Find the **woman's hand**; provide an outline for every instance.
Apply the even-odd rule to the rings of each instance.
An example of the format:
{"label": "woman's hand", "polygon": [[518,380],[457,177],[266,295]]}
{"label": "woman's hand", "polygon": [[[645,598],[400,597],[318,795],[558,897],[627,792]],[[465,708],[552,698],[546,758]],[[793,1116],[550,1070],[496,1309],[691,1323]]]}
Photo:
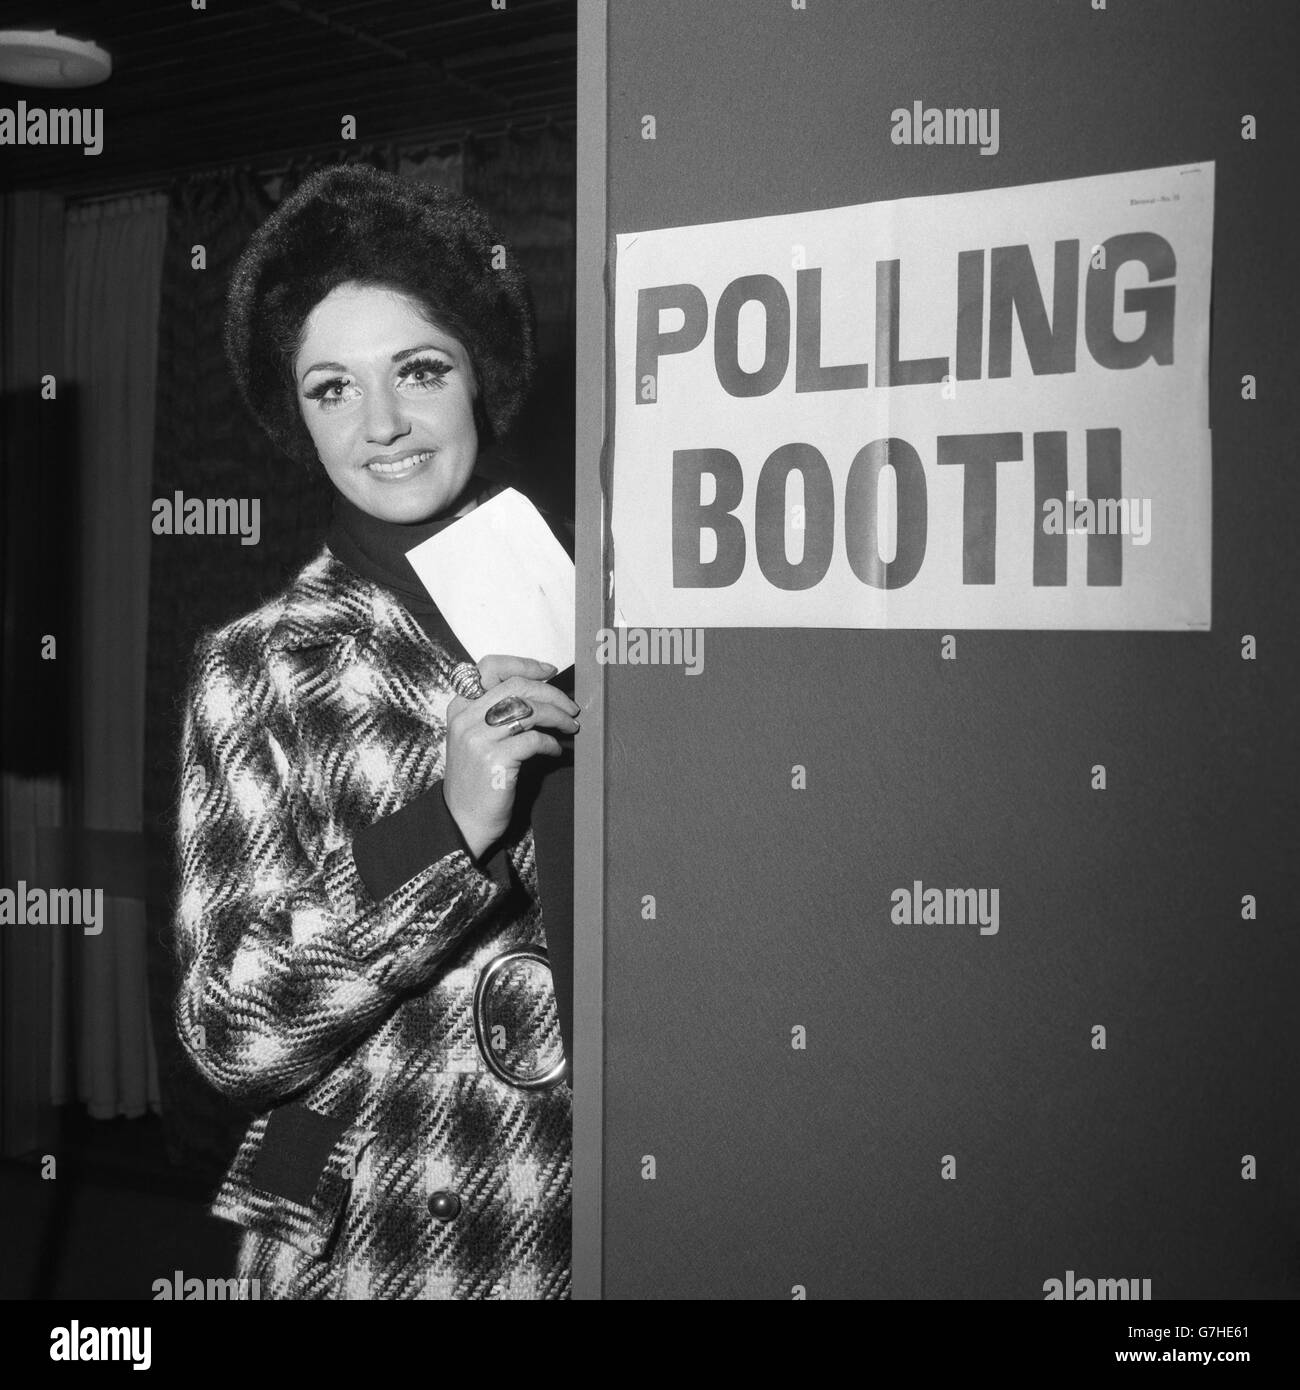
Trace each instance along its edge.
{"label": "woman's hand", "polygon": [[[540,754],[559,756],[561,744],[543,728],[577,733],[579,706],[543,679],[555,670],[537,661],[505,655],[486,655],[478,665],[486,693],[472,701],[456,695],[448,707],[443,798],[471,853],[477,860],[506,831],[513,809],[519,768],[527,759]],[[509,723],[495,727],[486,723],[485,716],[495,704],[514,695],[532,706],[533,714],[521,720],[522,733]]]}

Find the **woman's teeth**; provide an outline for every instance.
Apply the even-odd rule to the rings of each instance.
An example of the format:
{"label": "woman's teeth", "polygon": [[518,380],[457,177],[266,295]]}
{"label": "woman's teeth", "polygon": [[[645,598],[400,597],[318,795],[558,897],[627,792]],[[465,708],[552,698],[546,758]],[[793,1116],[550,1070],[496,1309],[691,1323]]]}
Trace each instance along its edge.
{"label": "woman's teeth", "polygon": [[426,451],[402,459],[389,462],[372,462],[365,465],[369,471],[387,476],[400,476],[412,472],[418,466],[432,458],[432,451]]}

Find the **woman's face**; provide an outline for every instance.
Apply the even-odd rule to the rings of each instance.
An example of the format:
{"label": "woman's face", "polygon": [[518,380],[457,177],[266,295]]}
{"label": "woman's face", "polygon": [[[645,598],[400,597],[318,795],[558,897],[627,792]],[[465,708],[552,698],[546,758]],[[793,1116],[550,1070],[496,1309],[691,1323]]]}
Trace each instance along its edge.
{"label": "woman's face", "polygon": [[338,490],[369,515],[405,524],[424,521],[452,506],[465,489],[477,458],[477,437],[473,409],[476,387],[468,354],[456,338],[429,323],[415,300],[395,290],[346,284],[331,291],[308,315],[294,369],[300,410],[326,472]]}

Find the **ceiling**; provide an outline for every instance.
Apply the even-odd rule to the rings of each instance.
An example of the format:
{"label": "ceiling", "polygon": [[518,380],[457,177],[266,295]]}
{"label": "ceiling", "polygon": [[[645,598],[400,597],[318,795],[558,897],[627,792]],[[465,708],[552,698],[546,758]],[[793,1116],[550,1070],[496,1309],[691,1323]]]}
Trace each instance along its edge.
{"label": "ceiling", "polygon": [[355,116],[358,146],[414,136],[453,138],[464,131],[572,119],[576,103],[576,0],[507,0],[504,10],[482,0],[209,0],[203,11],[184,0],[0,0],[0,29],[50,29],[96,42],[113,57],[114,74],[101,86],[70,90],[0,86],[0,107],[103,107],[104,149],[95,157],[80,148],[0,145],[0,188],[54,187],[69,193],[147,184],[190,169],[247,162],[264,168],[290,152],[339,146],[342,117]]}

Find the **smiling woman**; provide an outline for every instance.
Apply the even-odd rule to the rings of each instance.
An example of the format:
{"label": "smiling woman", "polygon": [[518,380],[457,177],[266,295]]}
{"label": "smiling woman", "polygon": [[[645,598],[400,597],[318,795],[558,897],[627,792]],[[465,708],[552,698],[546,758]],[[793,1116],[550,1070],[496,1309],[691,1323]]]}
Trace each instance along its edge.
{"label": "smiling woman", "polygon": [[175,927],[182,976],[175,1016],[190,1059],[213,1085],[258,1110],[213,1209],[245,1228],[237,1272],[272,1298],[568,1298],[571,1094],[546,941],[569,925],[543,909],[538,874],[542,803],[517,798],[521,769],[556,758],[578,726],[576,704],[547,681],[554,668],[504,653],[474,664],[419,584],[405,554],[496,490],[474,472],[480,444],[510,427],[533,374],[533,336],[525,284],[478,208],[449,191],[352,166],[312,177],[256,232],[232,279],[225,340],[232,368],[251,410],[289,455],[321,468],[334,489],[334,516],[324,549],[278,597],[199,643],[186,711],[178,827],[181,879]]}
{"label": "smiling woman", "polygon": [[416,300],[392,290],[347,283],[330,292],[308,316],[294,371],[302,394],[304,420],[326,473],[341,493],[369,514],[394,522],[419,522],[444,511],[462,496],[474,468],[478,445],[474,403],[478,393],[468,353],[461,343],[429,321]]}

